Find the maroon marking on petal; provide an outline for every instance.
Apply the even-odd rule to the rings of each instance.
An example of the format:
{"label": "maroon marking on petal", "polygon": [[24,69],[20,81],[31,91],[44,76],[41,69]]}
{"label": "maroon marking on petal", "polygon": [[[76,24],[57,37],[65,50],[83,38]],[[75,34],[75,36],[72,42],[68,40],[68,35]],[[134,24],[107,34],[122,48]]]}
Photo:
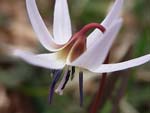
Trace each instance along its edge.
{"label": "maroon marking on petal", "polygon": [[83,39],[87,37],[85,36],[88,31],[95,28],[99,29],[100,31],[104,33],[106,31],[105,27],[98,23],[92,23],[85,25],[82,29],[73,35],[69,41],[69,43],[79,38],[83,38]]}
{"label": "maroon marking on petal", "polygon": [[104,33],[106,30],[103,26],[98,23],[91,23],[86,25],[85,25],[79,32],[84,35],[85,33],[86,35],[86,32],[94,28],[96,28],[100,30],[100,31]]}
{"label": "maroon marking on petal", "polygon": [[85,52],[86,48],[86,33],[90,30],[94,28],[96,28],[100,30],[100,31],[104,33],[105,32],[105,28],[101,25],[98,23],[92,23],[85,25],[79,32],[75,33],[64,47],[59,53],[58,55],[58,59],[60,56],[60,58],[65,60],[68,59],[69,59],[70,62],[74,61],[77,58],[82,54]]}

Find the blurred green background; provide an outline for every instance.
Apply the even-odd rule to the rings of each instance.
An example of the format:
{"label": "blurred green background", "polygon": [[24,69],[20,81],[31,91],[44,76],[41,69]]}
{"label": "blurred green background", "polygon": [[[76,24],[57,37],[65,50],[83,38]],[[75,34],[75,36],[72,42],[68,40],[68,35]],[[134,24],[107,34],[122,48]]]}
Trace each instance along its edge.
{"label": "blurred green background", "polygon": [[[25,4],[25,0],[0,0],[0,113],[88,113],[89,107],[96,92],[98,87],[99,77],[91,73],[86,72],[84,77],[86,81],[84,87],[84,107],[79,107],[78,83],[75,78],[68,86],[65,90],[64,95],[60,96],[55,93],[52,105],[48,105],[48,99],[49,87],[52,79],[51,76],[51,70],[35,67],[24,62],[24,61],[14,58],[10,53],[8,49],[9,46],[14,46],[23,49],[28,49],[35,52],[45,52],[45,49],[39,44],[31,26],[28,19]],[[117,113],[150,113],[150,64],[145,64],[145,65],[132,69],[110,74],[111,76],[109,78],[111,82],[114,82],[115,86],[113,90],[111,95],[105,97],[103,104],[100,108],[99,113],[116,113],[114,112],[117,108]],[[117,39],[114,44],[111,50],[111,62],[117,62],[141,56],[150,53],[150,0],[124,0],[124,8],[122,14],[123,19],[124,17],[124,23],[122,29],[119,34]],[[103,20],[114,0],[68,0],[73,29],[74,33],[87,24],[91,22],[100,22]],[[37,0],[38,6],[41,14],[46,23],[51,31],[53,16],[54,0]],[[111,85],[106,90],[111,90]],[[123,93],[122,95],[119,95],[119,91]],[[120,101],[117,104],[117,99]],[[119,88],[124,90],[120,91]]]}

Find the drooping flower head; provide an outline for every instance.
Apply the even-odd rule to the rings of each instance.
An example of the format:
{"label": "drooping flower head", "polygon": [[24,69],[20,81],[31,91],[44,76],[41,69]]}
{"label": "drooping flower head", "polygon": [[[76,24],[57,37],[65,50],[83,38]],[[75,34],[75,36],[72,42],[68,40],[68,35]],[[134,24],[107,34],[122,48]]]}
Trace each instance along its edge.
{"label": "drooping flower head", "polygon": [[[122,23],[122,17],[120,17],[120,13],[122,9],[123,4],[123,0],[115,0],[115,2],[103,21],[100,24],[96,23],[92,23],[85,25],[82,29],[77,32],[73,34],[72,33],[70,16],[69,15],[67,0],[56,0],[55,3],[54,15],[53,26],[53,37],[50,33],[44,23],[39,13],[35,0],[26,0],[27,11],[33,28],[40,42],[45,48],[51,52],[51,53],[40,54],[36,55],[30,52],[23,50],[17,50],[19,49],[14,50],[14,55],[18,56],[27,62],[34,65],[46,68],[53,70],[54,75],[51,87],[49,100],[51,101],[53,94],[54,90],[61,95],[63,92],[63,90],[69,79],[69,78],[73,78],[75,71],[75,67],[81,68],[79,74],[80,93],[81,103],[83,98],[83,90],[82,92],[83,87],[82,82],[83,84],[83,73],[82,69],[86,69],[92,72],[97,73],[104,73],[117,71],[129,68],[143,64],[150,60],[150,54],[138,58],[120,63],[112,64],[103,64],[104,61],[110,49],[112,44],[116,37],[121,27]],[[62,69],[64,69],[64,74],[62,79],[56,90],[55,90],[55,86],[57,82],[62,74]],[[96,29],[88,36],[86,36],[87,31],[92,29]]]}

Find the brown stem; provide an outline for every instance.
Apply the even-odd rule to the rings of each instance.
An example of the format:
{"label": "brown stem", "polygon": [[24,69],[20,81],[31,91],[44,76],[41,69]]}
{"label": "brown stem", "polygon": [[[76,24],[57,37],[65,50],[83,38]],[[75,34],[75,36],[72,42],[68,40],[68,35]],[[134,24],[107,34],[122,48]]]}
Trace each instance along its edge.
{"label": "brown stem", "polygon": [[104,88],[106,83],[107,75],[105,72],[102,76],[101,81],[99,85],[100,86],[98,90],[98,92],[96,96],[95,101],[94,101],[90,110],[90,113],[96,113],[98,110],[98,108],[100,105],[102,98],[101,98],[103,94]]}
{"label": "brown stem", "polygon": [[119,78],[120,77],[114,74],[111,74],[107,79],[107,84],[106,82],[105,90],[102,97],[101,104],[99,107],[99,113],[101,109],[104,105],[105,105],[106,101],[110,98],[113,93],[113,91],[115,88],[116,82],[117,82]]}
{"label": "brown stem", "polygon": [[[101,102],[102,98],[106,83],[107,77],[107,73],[103,73],[102,76],[102,77],[99,84],[99,88],[94,101],[91,106],[90,113],[97,113],[98,109],[101,104]],[[109,55],[108,55],[104,63],[107,64],[109,61]]]}
{"label": "brown stem", "polygon": [[119,103],[123,96],[124,96],[128,81],[128,79],[129,75],[128,77],[129,73],[127,72],[126,72],[121,75],[125,75],[120,77],[120,83],[121,81],[120,85],[121,86],[117,89],[116,94],[113,99],[112,101],[112,105],[113,104],[111,113],[116,113],[120,111],[118,111],[119,109]]}
{"label": "brown stem", "polygon": [[[111,98],[110,98],[112,101],[112,109],[110,113],[119,113],[119,105],[120,101],[123,97],[125,93],[127,87],[128,81],[130,74],[130,70],[125,70],[127,71],[116,72],[115,75],[119,76],[120,83],[118,88],[116,90],[114,96],[113,94]],[[130,59],[130,55],[132,54],[132,49],[131,47],[124,57],[123,60],[127,60]]]}

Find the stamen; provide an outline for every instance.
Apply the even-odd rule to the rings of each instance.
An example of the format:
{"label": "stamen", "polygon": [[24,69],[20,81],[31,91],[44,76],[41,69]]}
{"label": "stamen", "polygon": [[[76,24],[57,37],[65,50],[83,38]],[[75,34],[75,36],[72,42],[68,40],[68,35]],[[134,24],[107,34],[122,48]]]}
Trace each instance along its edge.
{"label": "stamen", "polygon": [[59,85],[55,91],[55,92],[60,94],[61,96],[63,93],[63,92],[62,88],[66,80],[67,74],[68,76],[68,70],[69,72],[68,67],[65,71],[64,75]]}
{"label": "stamen", "polygon": [[72,66],[71,75],[71,80],[73,80],[75,72],[75,66]]}
{"label": "stamen", "polygon": [[68,72],[64,83],[61,89],[63,90],[65,87],[68,81],[70,76],[70,72],[72,71],[68,70]]}
{"label": "stamen", "polygon": [[83,104],[83,72],[79,72],[79,85],[80,97],[80,105],[82,108]]}
{"label": "stamen", "polygon": [[51,74],[52,72],[51,76],[54,77],[56,71],[59,71],[57,70],[51,70]]}
{"label": "stamen", "polygon": [[62,72],[62,70],[58,70],[56,71],[55,72],[54,77],[51,85],[50,88],[49,101],[50,105],[52,102],[52,98],[54,93],[54,89],[56,84],[60,77]]}

